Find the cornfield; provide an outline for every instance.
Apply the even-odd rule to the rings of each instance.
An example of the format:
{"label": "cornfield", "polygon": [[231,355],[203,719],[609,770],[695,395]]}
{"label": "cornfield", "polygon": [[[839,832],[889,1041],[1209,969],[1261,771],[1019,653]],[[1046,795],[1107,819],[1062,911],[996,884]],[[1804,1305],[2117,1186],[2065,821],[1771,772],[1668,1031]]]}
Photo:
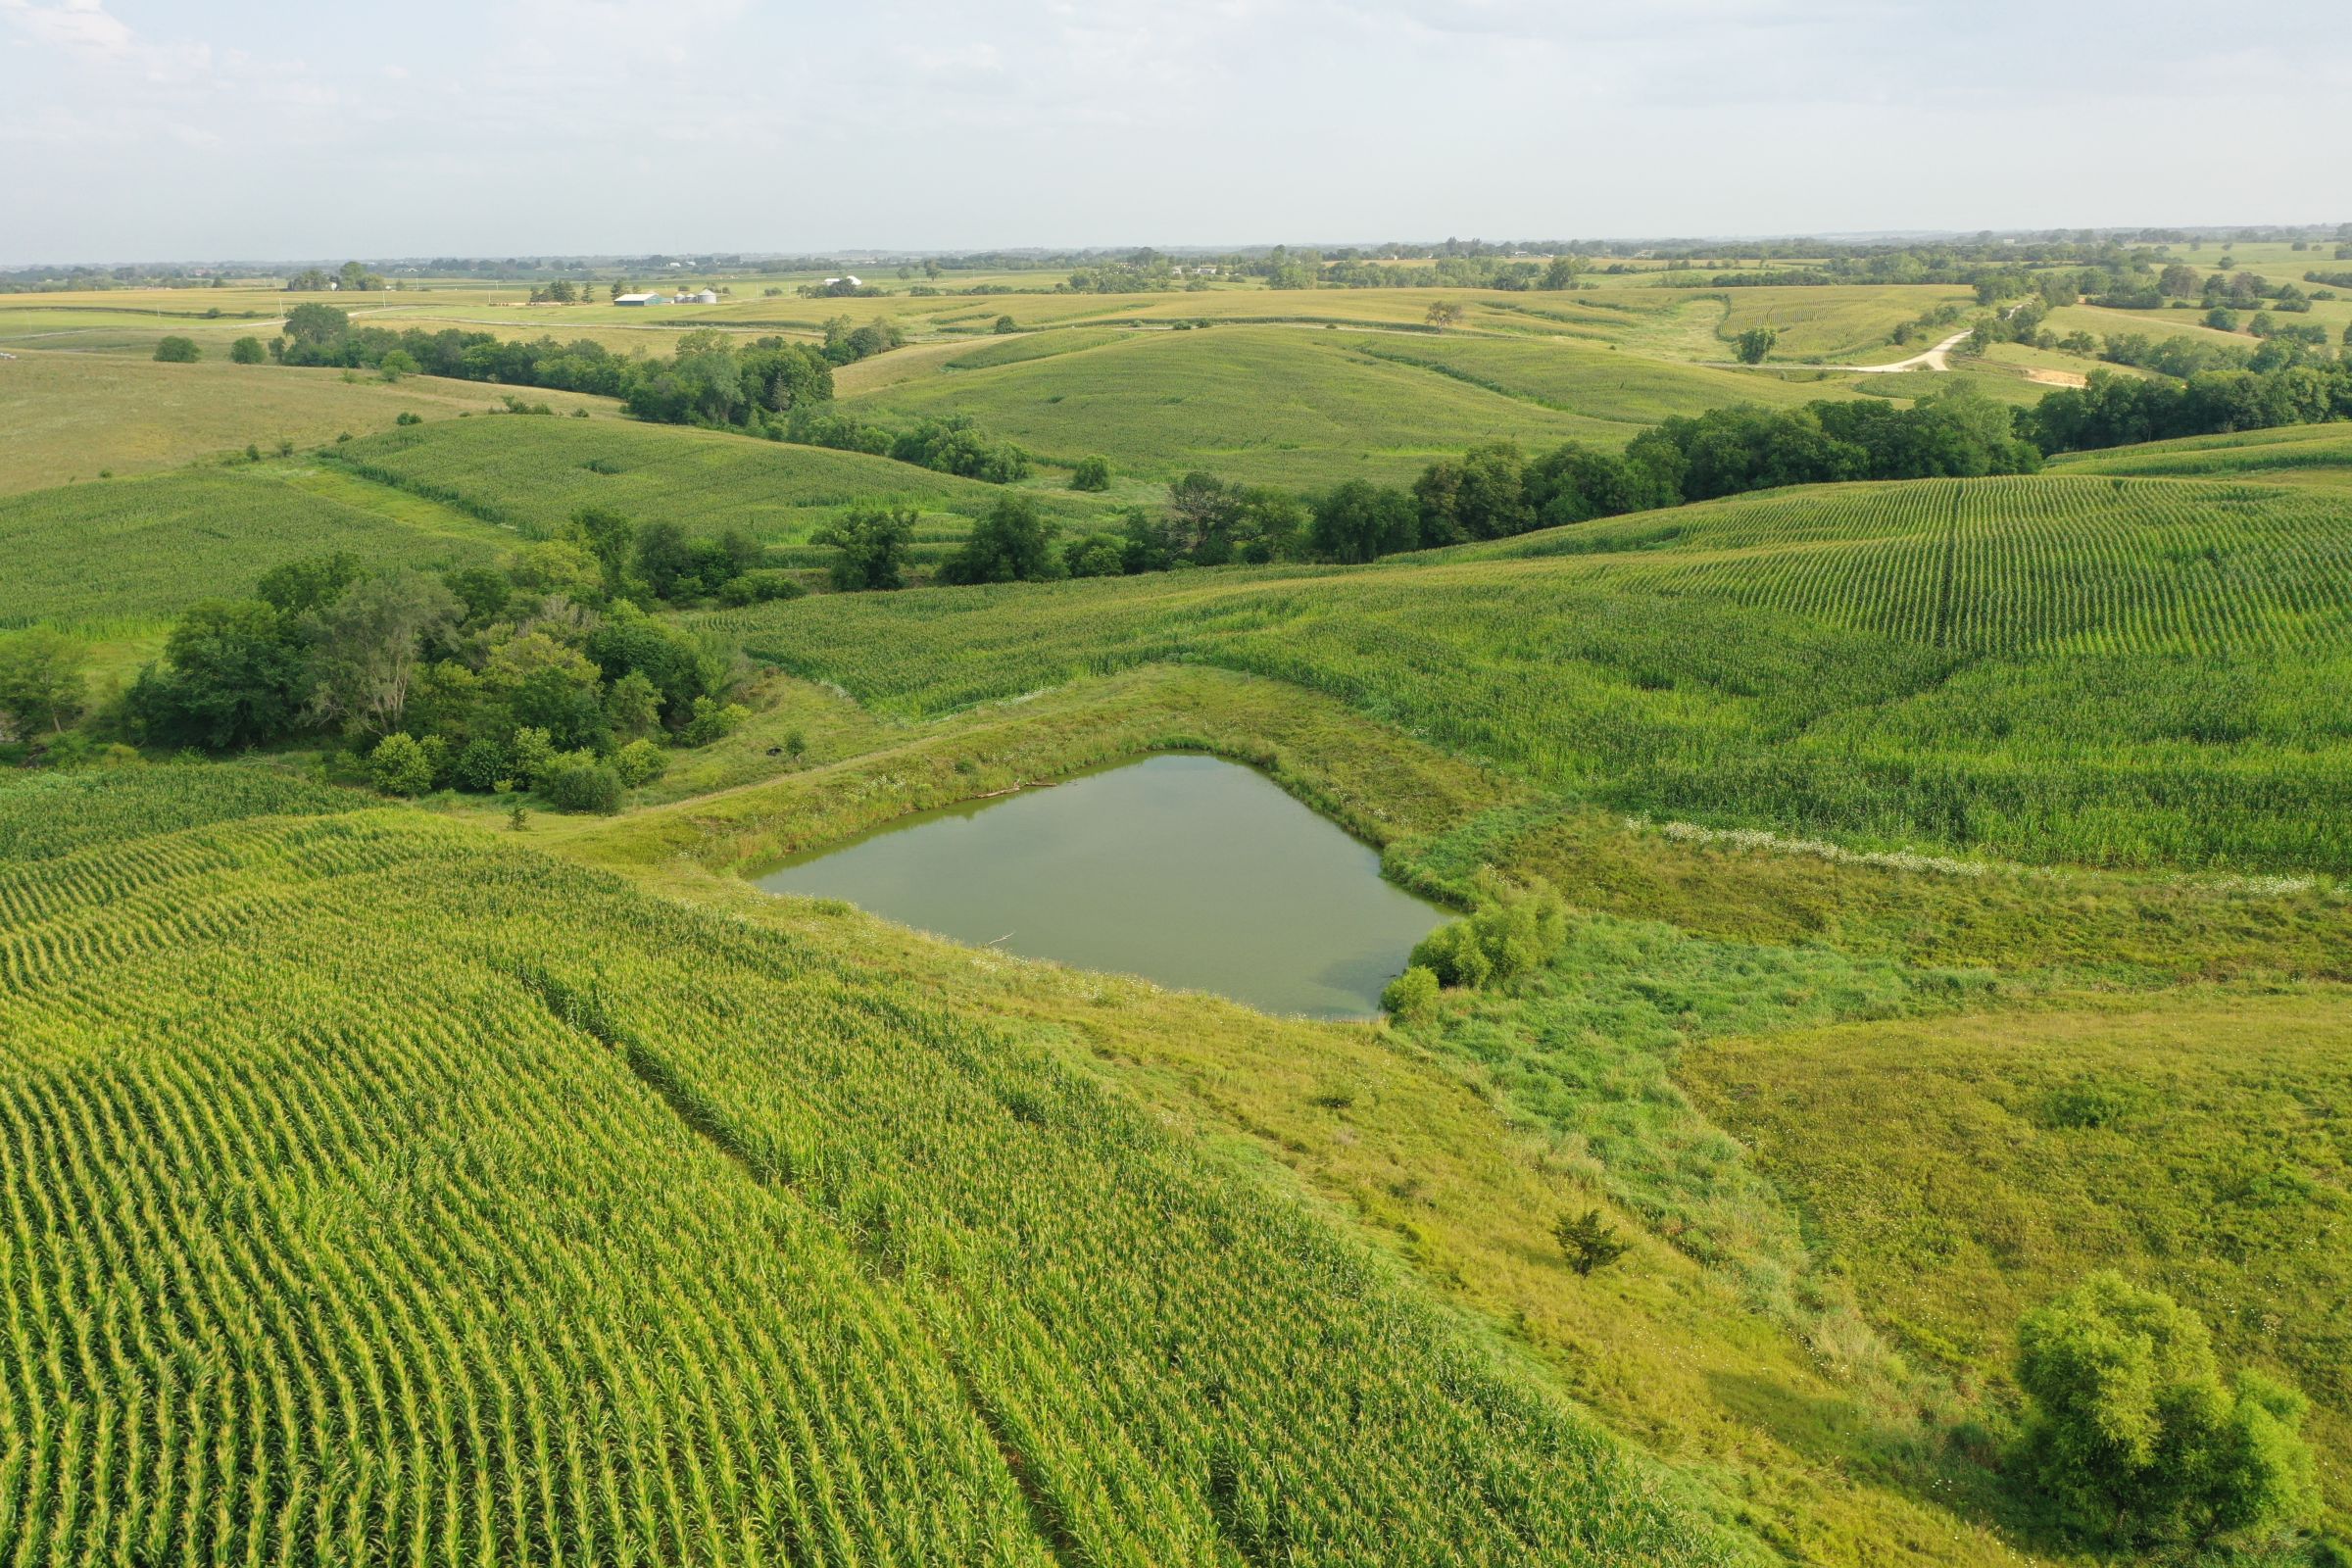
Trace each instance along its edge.
{"label": "cornfield", "polygon": [[[479,833],[404,811],[225,819],[16,862],[0,873],[0,1561],[46,1563],[1463,1563],[1724,1560],[1728,1548],[1589,1423],[1532,1392],[1366,1254],[1221,1155],[1187,1146],[1040,1045],[891,987],[798,942],[685,910]],[[158,768],[119,779],[118,795],[191,787]],[[172,814],[115,800],[110,823]]]}
{"label": "cornfield", "polygon": [[1881,845],[1984,850],[2037,861],[2352,870],[2352,767],[2341,693],[2352,670],[2352,533],[2344,502],[2328,493],[2180,481],[2039,476],[1796,491],[1620,519],[1452,554],[1348,570],[1307,568],[814,600],[716,617],[757,655],[898,711],[933,712],[1153,661],[1207,662],[1309,685],[1432,741],[1613,807]]}

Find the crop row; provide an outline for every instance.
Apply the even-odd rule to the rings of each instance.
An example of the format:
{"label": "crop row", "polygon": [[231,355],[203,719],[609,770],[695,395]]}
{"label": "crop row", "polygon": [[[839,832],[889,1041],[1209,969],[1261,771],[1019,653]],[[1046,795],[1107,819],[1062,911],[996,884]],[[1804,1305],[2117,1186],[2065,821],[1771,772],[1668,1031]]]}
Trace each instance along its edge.
{"label": "crop row", "polygon": [[252,1561],[1140,1563],[1718,1560],[1715,1546],[1584,1422],[1520,1386],[1294,1202],[1177,1141],[1039,1045],[956,1015],[789,941],[705,918],[430,819],[380,813],[222,824],[0,869],[0,907],[23,911],[0,957],[0,1564]]}

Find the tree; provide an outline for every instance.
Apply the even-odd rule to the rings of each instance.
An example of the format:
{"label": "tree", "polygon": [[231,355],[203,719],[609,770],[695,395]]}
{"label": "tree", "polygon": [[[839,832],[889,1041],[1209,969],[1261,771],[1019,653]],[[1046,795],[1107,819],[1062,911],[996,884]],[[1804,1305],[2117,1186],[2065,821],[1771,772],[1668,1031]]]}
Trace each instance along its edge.
{"label": "tree", "polygon": [[376,788],[386,794],[413,797],[428,793],[433,787],[436,759],[425,744],[403,732],[394,732],[379,741],[368,757],[369,775]]}
{"label": "tree", "polygon": [[2184,1535],[2203,1544],[2225,1534],[2286,1524],[2312,1507],[2312,1457],[2298,1431],[2305,1401],[2289,1389],[2249,1373],[2224,1386],[2204,1324],[2169,1298],[2103,1270],[2028,1315],[2020,1325],[2018,1378],[2033,1406],[2018,1451],[2018,1472],[2051,1509],[2062,1528],[2114,1546],[2132,1546]]}
{"label": "tree", "polygon": [[189,606],[167,637],[164,665],[143,670],[125,700],[134,726],[155,738],[220,750],[269,741],[284,731],[297,711],[304,662],[302,651],[283,615],[261,601],[205,600]]}
{"label": "tree", "polygon": [[1463,318],[1463,308],[1457,303],[1449,301],[1433,301],[1425,313],[1425,320],[1428,324],[1441,330],[1458,323]]}
{"label": "tree", "polygon": [[572,532],[587,548],[601,567],[606,595],[619,597],[625,588],[634,529],[628,518],[608,509],[586,506],[574,512],[570,519]]}
{"label": "tree", "polygon": [[1607,1222],[1598,1207],[1590,1207],[1579,1216],[1564,1212],[1555,1221],[1553,1233],[1573,1270],[1580,1276],[1587,1276],[1615,1262],[1631,1250],[1632,1244]]}
{"label": "tree", "polygon": [[977,521],[964,543],[941,564],[940,581],[959,585],[1040,580],[1064,575],[1063,565],[1053,548],[1053,528],[1027,495],[1005,495]]}
{"label": "tree", "polygon": [[1576,279],[1585,269],[1583,258],[1569,255],[1560,255],[1552,258],[1544,270],[1538,286],[1546,291],[1570,290],[1577,286]]}
{"label": "tree", "polygon": [[393,349],[382,356],[377,367],[380,374],[386,381],[397,381],[406,375],[417,373],[419,368],[416,360],[403,349]]}
{"label": "tree", "polygon": [[904,586],[905,562],[918,516],[914,509],[858,507],[838,521],[819,528],[811,536],[811,543],[840,552],[828,567],[833,586],[839,591],[895,590]]}
{"label": "tree", "polygon": [[160,339],[153,357],[156,362],[177,364],[196,363],[200,358],[200,351],[193,339],[185,336],[171,335]]}
{"label": "tree", "polygon": [[240,365],[257,365],[265,362],[267,355],[262,342],[258,337],[249,335],[238,338],[232,343],[229,356],[232,363]]}
{"label": "tree", "polygon": [[1313,500],[1307,546],[1316,556],[1346,564],[1363,564],[1389,553],[1413,549],[1419,541],[1419,514],[1412,498],[1401,490],[1359,479],[1347,481]]}
{"label": "tree", "polygon": [[637,574],[656,597],[665,600],[695,596],[702,589],[692,549],[682,526],[665,519],[648,524],[636,534],[635,563]]}
{"label": "tree", "polygon": [[1396,1021],[1409,1024],[1425,1022],[1436,1014],[1441,989],[1436,973],[1425,966],[1409,966],[1383,990],[1382,1006]]}
{"label": "tree", "polygon": [[1091,456],[1080,460],[1073,469],[1070,485],[1071,489],[1084,492],[1101,492],[1108,489],[1111,477],[1110,467],[1107,459],[1100,456]]}
{"label": "tree", "polygon": [[264,573],[256,584],[256,596],[290,619],[330,606],[363,572],[359,557],[349,552],[337,552],[323,556],[301,558],[280,564]]}
{"label": "tree", "polygon": [[1168,538],[1177,556],[1205,564],[1218,564],[1229,558],[1231,539],[1242,509],[1242,489],[1203,471],[1191,471],[1169,486]]}
{"label": "tree", "polygon": [[1762,364],[1777,343],[1777,330],[1769,326],[1757,326],[1742,331],[1736,340],[1737,356],[1741,363],[1751,365]]}
{"label": "tree", "polygon": [[991,331],[999,335],[1011,334],[1019,331],[1018,324],[1010,315],[1002,315],[996,318]]}
{"label": "tree", "polygon": [[288,313],[285,323],[285,335],[297,346],[314,346],[337,341],[348,335],[350,318],[346,312],[325,304],[313,302],[298,306]]}
{"label": "tree", "polygon": [[20,735],[41,727],[57,733],[78,717],[82,710],[88,647],[52,630],[38,628],[0,638],[0,714],[5,714]]}
{"label": "tree", "polygon": [[439,579],[418,571],[398,571],[361,580],[318,612],[318,639],[313,662],[312,711],[322,720],[337,720],[361,734],[384,736],[402,729],[412,686],[433,641],[447,636],[464,619],[464,606]]}

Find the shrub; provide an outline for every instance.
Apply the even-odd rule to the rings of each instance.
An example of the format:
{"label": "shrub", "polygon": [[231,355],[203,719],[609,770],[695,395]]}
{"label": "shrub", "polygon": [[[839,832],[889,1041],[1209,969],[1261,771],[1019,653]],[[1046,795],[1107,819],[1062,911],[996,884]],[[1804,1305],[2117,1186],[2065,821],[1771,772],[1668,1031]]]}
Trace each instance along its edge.
{"label": "shrub", "polygon": [[1431,969],[1444,985],[1469,989],[1508,980],[1542,966],[1562,947],[1568,934],[1566,906],[1544,882],[1537,881],[1522,889],[1494,882],[1488,885],[1486,902],[1470,916],[1439,928],[1414,949],[1410,962]]}
{"label": "shrub", "polygon": [[490,737],[476,737],[458,754],[451,770],[454,784],[460,789],[481,793],[491,792],[501,783],[515,777],[514,763],[507,747]]}
{"label": "shrub", "polygon": [[1570,1265],[1579,1276],[1587,1276],[1613,1263],[1631,1250],[1632,1244],[1607,1222],[1598,1207],[1591,1207],[1579,1216],[1563,1212],[1556,1220],[1553,1232]]}
{"label": "shrub", "polygon": [[229,356],[232,363],[240,365],[254,365],[264,363],[267,357],[262,343],[258,337],[248,335],[235,340],[230,347]]}
{"label": "shrub", "polygon": [[738,608],[759,603],[796,599],[806,594],[806,589],[787,571],[774,568],[761,568],[744,572],[725,581],[719,588],[716,596],[722,605]]}
{"label": "shrub", "polygon": [[557,754],[549,731],[545,727],[520,727],[514,732],[509,753],[513,778],[523,783],[535,785],[554,761]]}
{"label": "shrub", "polygon": [[1001,315],[993,323],[992,332],[999,335],[1011,334],[1018,330],[1017,322],[1008,315]]}
{"label": "shrub", "polygon": [[624,744],[613,757],[612,765],[625,788],[637,788],[659,779],[666,770],[667,759],[662,749],[650,740],[641,738]]}
{"label": "shrub", "polygon": [[708,745],[732,733],[749,717],[749,710],[737,704],[720,705],[708,696],[694,698],[690,719],[680,733],[680,743],[691,748]]}
{"label": "shrub", "polygon": [[1070,482],[1070,488],[1077,491],[1098,492],[1108,490],[1111,474],[1107,459],[1100,456],[1091,456],[1081,460],[1074,468]]}
{"label": "shrub", "polygon": [[2201,1544],[2225,1534],[2278,1527],[2308,1514],[2313,1500],[2313,1458],[2298,1430],[2306,1401],[2295,1392],[2250,1372],[2224,1386],[2204,1324],[2169,1298],[2104,1270],[2027,1316],[2020,1327],[2018,1376],[2034,1409],[2018,1449],[2016,1472],[2070,1532],[2119,1547],[2186,1536]]}
{"label": "shrub", "polygon": [[610,813],[619,809],[623,789],[622,779],[615,767],[599,760],[592,751],[581,750],[556,755],[542,770],[536,787],[549,802],[564,811]]}
{"label": "shrub", "polygon": [[196,363],[200,358],[200,351],[194,340],[185,336],[172,335],[162,338],[159,342],[153,357],[158,363]]}
{"label": "shrub", "polygon": [[396,796],[413,797],[429,792],[433,786],[437,758],[433,755],[438,743],[421,743],[406,733],[395,733],[382,739],[370,754],[368,760],[368,776],[379,791]]}
{"label": "shrub", "polygon": [[403,411],[397,415],[395,424],[401,426],[414,426],[423,422],[422,416],[411,411]]}
{"label": "shrub", "polygon": [[1435,1014],[1441,988],[1439,977],[1432,968],[1418,963],[1408,967],[1386,987],[1382,996],[1382,1006],[1393,1018],[1401,1023],[1414,1024],[1425,1022]]}

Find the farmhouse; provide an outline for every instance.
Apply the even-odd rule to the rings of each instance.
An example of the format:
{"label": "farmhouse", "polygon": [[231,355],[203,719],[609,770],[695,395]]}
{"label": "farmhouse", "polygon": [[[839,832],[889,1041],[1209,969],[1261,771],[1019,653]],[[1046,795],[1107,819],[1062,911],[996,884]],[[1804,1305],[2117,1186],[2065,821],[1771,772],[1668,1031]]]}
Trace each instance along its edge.
{"label": "farmhouse", "polygon": [[845,284],[853,288],[862,287],[862,280],[855,274],[844,274],[839,276],[829,277],[824,280],[824,285],[828,287]]}
{"label": "farmhouse", "polygon": [[644,307],[664,302],[664,297],[654,293],[631,293],[613,296],[612,303],[617,306]]}

